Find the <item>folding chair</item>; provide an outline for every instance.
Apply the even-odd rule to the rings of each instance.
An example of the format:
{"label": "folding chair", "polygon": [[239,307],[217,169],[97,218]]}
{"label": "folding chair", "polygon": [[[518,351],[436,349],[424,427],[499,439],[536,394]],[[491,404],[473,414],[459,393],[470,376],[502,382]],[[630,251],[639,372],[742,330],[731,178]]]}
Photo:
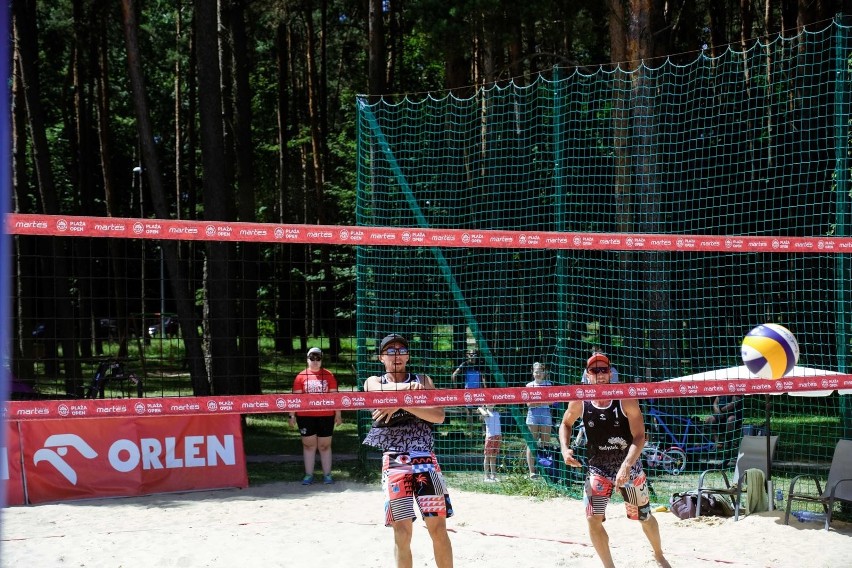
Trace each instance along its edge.
{"label": "folding chair", "polygon": [[[753,468],[761,470],[768,478],[767,464],[774,456],[779,436],[770,436],[769,460],[767,454],[766,436],[743,436],[739,448],[733,475],[730,482],[726,470],[722,469],[709,469],[702,472],[699,477],[697,492],[698,498],[696,509],[696,515],[700,514],[702,494],[715,493],[727,496],[731,499],[734,509],[734,517],[735,521],[739,519],[741,497],[746,489],[746,471]],[[720,473],[725,485],[724,487],[713,487],[706,484],[705,480],[707,475],[712,473]]]}
{"label": "folding chair", "polygon": [[[829,530],[835,501],[844,501],[852,504],[852,440],[842,440],[837,441],[824,491],[821,487],[819,479],[815,474],[801,474],[794,477],[791,481],[788,496],[785,515],[785,524],[788,524],[793,501],[815,502],[821,504],[825,513],[825,531]],[[816,494],[796,490],[796,484],[804,480],[810,480],[816,485]]]}

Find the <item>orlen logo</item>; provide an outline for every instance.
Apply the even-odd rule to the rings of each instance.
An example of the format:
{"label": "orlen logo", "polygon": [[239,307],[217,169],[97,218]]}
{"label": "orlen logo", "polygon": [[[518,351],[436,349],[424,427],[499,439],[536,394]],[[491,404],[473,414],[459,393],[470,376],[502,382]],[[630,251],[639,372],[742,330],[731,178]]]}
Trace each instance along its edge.
{"label": "orlen logo", "polygon": [[[167,437],[163,439],[151,438],[142,438],[137,442],[126,439],[115,440],[108,449],[107,456],[110,465],[116,472],[127,473],[140,467],[144,470],[179,469],[236,464],[236,453],[233,435],[225,435],[221,438],[211,436],[186,436],[181,440],[174,437]],[[77,473],[63,458],[67,455],[69,447],[74,447],[84,458],[93,459],[99,455],[81,438],[74,434],[58,434],[49,436],[45,442],[45,447],[35,452],[33,459],[35,465],[45,460],[55,467],[57,471],[71,483],[77,485]]]}
{"label": "orlen logo", "polygon": [[76,435],[72,434],[58,434],[49,436],[46,440],[43,448],[35,452],[33,459],[34,465],[38,465],[39,462],[46,461],[52,465],[64,477],[72,484],[76,486],[77,480],[77,473],[63,458],[67,455],[69,447],[73,447],[84,457],[88,459],[94,459],[98,454],[83,439]]}

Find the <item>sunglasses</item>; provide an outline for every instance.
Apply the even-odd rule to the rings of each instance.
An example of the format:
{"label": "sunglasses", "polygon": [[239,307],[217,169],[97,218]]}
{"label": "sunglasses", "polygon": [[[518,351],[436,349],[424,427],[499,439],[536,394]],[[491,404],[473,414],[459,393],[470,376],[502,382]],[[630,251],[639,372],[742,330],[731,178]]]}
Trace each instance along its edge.
{"label": "sunglasses", "polygon": [[312,361],[322,361],[322,356],[311,354],[313,355],[308,356],[308,359]]}
{"label": "sunglasses", "polygon": [[404,347],[396,348],[391,347],[386,349],[382,354],[389,355],[404,355],[408,354],[408,348]]}
{"label": "sunglasses", "polygon": [[610,372],[610,367],[593,367],[588,369],[589,374],[597,374],[606,373]]}

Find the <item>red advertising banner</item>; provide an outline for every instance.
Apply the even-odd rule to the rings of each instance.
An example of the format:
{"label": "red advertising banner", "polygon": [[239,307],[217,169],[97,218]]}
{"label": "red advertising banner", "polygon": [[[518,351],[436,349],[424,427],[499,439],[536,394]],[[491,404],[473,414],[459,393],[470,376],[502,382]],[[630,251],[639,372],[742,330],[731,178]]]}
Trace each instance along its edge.
{"label": "red advertising banner", "polygon": [[289,393],[199,397],[171,397],[136,399],[106,399],[6,401],[5,416],[8,420],[25,421],[65,420],[69,418],[97,418],[185,416],[195,415],[214,416],[229,414],[250,414],[307,410],[354,410],[416,406],[458,406],[476,404],[516,404],[545,399],[551,402],[588,399],[671,398],[686,396],[716,396],[722,394],[757,394],[844,391],[852,389],[852,374],[816,374],[805,376],[790,376],[775,380],[757,378],[689,381],[664,381],[644,383],[584,384],[544,387],[517,387],[470,389],[440,389],[424,391],[343,391],[317,396]]}
{"label": "red advertising banner", "polygon": [[78,499],[137,495],[230,487],[247,487],[248,483],[239,414],[212,416],[183,416],[137,419],[117,418],[90,420],[36,421],[22,423],[21,432],[24,469],[28,503],[37,503]]}
{"label": "red advertising banner", "polygon": [[23,479],[21,461],[21,449],[19,431],[19,422],[6,422],[6,433],[5,446],[0,448],[0,488],[5,496],[4,505],[21,505],[25,503]]}
{"label": "red advertising banner", "polygon": [[275,224],[238,222],[76,216],[9,213],[6,217],[5,227],[8,234],[21,235],[246,242],[334,244],[338,245],[460,247],[472,248],[525,249],[616,250],[698,252],[752,252],[852,253],[852,240],[848,237],[748,236],[692,235],[485,230],[408,227],[374,227],[331,225]]}

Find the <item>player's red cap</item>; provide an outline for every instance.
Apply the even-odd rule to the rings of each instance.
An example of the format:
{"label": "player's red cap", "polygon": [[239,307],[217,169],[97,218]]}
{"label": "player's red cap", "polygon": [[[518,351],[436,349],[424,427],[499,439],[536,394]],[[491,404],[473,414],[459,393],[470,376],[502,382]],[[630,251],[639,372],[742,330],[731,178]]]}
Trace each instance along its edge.
{"label": "player's red cap", "polygon": [[610,360],[605,354],[601,353],[595,353],[587,360],[586,369],[596,366],[610,366]]}

